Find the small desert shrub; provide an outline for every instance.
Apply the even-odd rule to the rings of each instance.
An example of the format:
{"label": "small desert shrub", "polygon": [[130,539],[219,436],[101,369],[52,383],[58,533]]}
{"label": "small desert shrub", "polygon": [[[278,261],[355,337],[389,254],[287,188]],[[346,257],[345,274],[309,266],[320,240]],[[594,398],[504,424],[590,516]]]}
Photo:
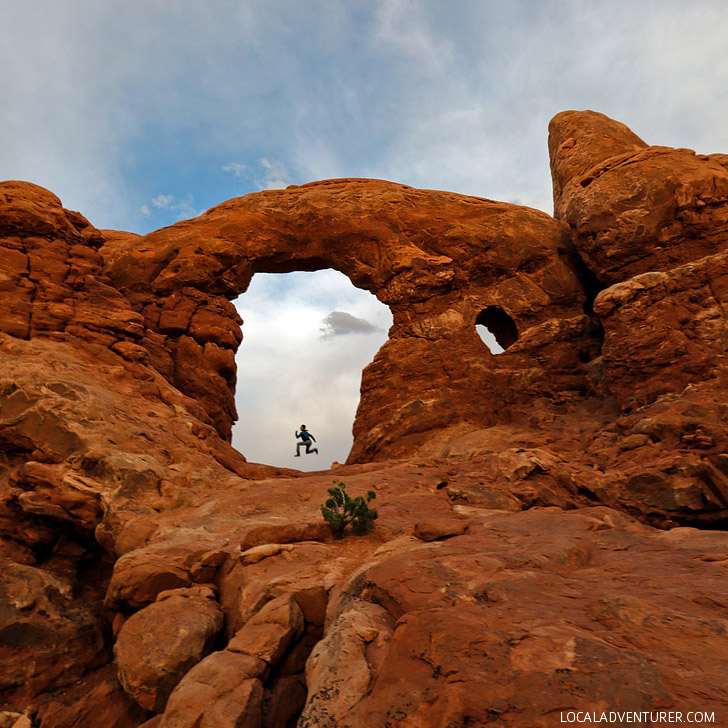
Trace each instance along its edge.
{"label": "small desert shrub", "polygon": [[377,511],[369,507],[369,502],[377,497],[374,491],[368,491],[365,500],[363,496],[351,497],[346,491],[346,486],[344,482],[334,480],[334,486],[328,489],[329,497],[321,507],[322,516],[330,525],[338,537],[342,537],[348,524],[351,523],[354,533],[361,535],[368,533],[373,529],[375,520],[378,516]]}

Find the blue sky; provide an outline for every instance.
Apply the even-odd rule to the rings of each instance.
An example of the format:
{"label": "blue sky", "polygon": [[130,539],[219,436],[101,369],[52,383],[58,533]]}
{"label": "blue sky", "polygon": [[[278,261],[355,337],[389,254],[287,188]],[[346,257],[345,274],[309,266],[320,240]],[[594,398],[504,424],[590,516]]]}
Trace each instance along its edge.
{"label": "blue sky", "polygon": [[[551,188],[546,145],[548,120],[559,110],[593,108],[624,122],[649,143],[693,148],[701,152],[728,151],[728,4],[721,0],[448,0],[194,0],[0,0],[0,139],[0,179],[27,179],[52,189],[68,207],[83,212],[95,225],[144,233],[198,213],[226,199],[262,189],[341,176],[385,178],[423,188],[444,189],[530,205],[551,212]],[[282,283],[276,299],[279,306],[294,305]],[[344,310],[334,299],[334,285],[327,311]]]}
{"label": "blue sky", "polygon": [[568,108],[593,108],[624,121],[649,142],[714,151],[726,149],[728,6],[722,0],[704,1],[468,0],[265,0],[124,0],[3,0],[0,9],[3,32],[0,81],[2,95],[0,171],[4,177],[29,178],[52,189],[72,208],[80,209],[98,226],[145,232],[235,196],[277,184],[340,176],[378,177],[420,186],[515,200],[550,211],[551,193],[546,151],[546,127],[553,114]]}

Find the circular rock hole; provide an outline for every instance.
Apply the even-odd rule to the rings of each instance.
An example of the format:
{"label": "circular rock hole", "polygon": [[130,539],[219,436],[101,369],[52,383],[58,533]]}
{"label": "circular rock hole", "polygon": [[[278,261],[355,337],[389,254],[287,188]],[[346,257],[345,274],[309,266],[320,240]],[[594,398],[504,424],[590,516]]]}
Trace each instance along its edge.
{"label": "circular rock hole", "polygon": [[518,340],[518,332],[515,322],[507,312],[499,306],[488,306],[477,315],[475,322],[476,331],[492,354],[500,354]]}

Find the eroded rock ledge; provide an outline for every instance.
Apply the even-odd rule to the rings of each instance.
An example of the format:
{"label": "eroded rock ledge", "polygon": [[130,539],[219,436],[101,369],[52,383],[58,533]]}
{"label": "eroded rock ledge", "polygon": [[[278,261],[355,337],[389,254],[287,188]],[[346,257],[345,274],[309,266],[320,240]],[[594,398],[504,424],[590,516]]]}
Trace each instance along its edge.
{"label": "eroded rock ledge", "polygon": [[[0,604],[0,726],[24,713],[42,728],[281,728],[474,725],[557,726],[560,710],[726,710],[728,507],[725,329],[728,300],[728,157],[648,146],[625,126],[594,112],[569,111],[556,116],[548,129],[556,216],[513,205],[375,180],[331,180],[229,200],[197,218],[143,236],[97,229],[46,190],[23,181],[0,183]],[[364,538],[335,541],[317,511],[333,474],[304,474],[246,462],[227,442],[234,419],[235,356],[242,325],[231,303],[257,273],[326,268],[336,268],[391,307],[395,319],[387,342],[364,372],[352,454],[336,474],[354,493],[375,489],[380,516],[375,531]],[[491,324],[507,351],[491,356],[474,331],[482,320]]]}

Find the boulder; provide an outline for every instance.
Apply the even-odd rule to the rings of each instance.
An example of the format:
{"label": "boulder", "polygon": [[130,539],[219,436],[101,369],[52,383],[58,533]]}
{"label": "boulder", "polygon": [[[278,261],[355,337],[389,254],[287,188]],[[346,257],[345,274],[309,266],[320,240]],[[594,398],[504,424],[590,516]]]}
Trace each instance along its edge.
{"label": "boulder", "polygon": [[453,518],[445,520],[430,520],[417,522],[414,526],[414,534],[420,539],[424,541],[433,541],[445,539],[460,535],[466,532],[467,526],[467,520]]}
{"label": "boulder", "polygon": [[575,243],[590,270],[602,285],[611,285],[647,272],[668,270],[719,252],[728,245],[728,169],[718,155],[697,155],[691,150],[647,145],[624,125],[592,111],[567,111],[556,115],[549,125],[549,147],[554,188],[554,215],[572,228]]}
{"label": "boulder", "polygon": [[263,685],[271,671],[279,664],[292,641],[301,635],[304,626],[303,615],[295,600],[290,595],[272,600],[252,617],[227,645],[226,649],[210,655],[189,671],[171,694],[160,728],[257,728],[262,725],[285,726],[290,717],[300,710],[305,700],[305,690],[301,693],[301,681],[295,676],[276,679],[274,689],[268,691],[267,701]]}
{"label": "boulder", "polygon": [[156,602],[134,614],[122,625],[114,649],[120,683],[124,689],[141,707],[158,713],[163,711],[170,695],[183,676],[207,654],[212,650],[222,628],[223,615],[210,589],[191,588],[163,592]]}
{"label": "boulder", "polygon": [[171,695],[158,728],[260,728],[262,717],[263,686],[259,678],[266,665],[252,656],[225,650],[208,656],[188,672]]}
{"label": "boulder", "polygon": [[261,660],[271,667],[277,665],[281,660],[292,640],[300,636],[304,627],[304,616],[295,599],[290,594],[273,600],[267,604],[244,625],[229,642],[227,648],[230,651],[243,653]]}
{"label": "boulder", "polygon": [[[36,717],[42,727],[51,726],[55,728],[136,728],[148,717],[148,712],[139,706],[125,693],[114,675],[104,675],[92,689],[87,691],[68,706],[54,701],[40,707]],[[87,677],[87,681],[94,679]],[[106,673],[107,667],[102,672]]]}
{"label": "boulder", "polygon": [[603,323],[605,334],[603,353],[609,387],[624,408],[633,408],[652,403],[663,395],[681,393],[688,384],[716,378],[726,365],[724,308],[728,303],[728,252],[720,252],[666,271],[654,271],[638,275],[601,291],[594,302],[594,310]]}

